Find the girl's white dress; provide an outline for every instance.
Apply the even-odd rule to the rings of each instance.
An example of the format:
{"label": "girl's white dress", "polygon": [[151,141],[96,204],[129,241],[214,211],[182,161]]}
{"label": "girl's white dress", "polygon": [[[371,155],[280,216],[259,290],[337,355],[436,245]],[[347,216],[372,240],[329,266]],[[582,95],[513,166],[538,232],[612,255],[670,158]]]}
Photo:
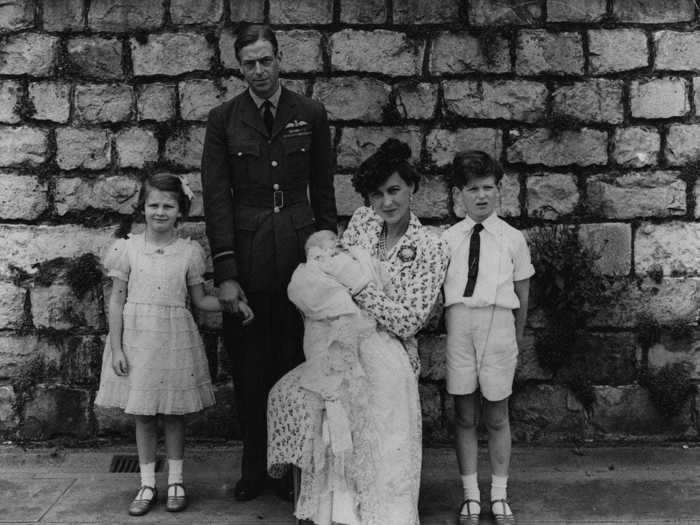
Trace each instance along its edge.
{"label": "girl's white dress", "polygon": [[203,250],[195,241],[179,239],[162,249],[148,245],[143,234],[135,234],[126,239],[117,240],[108,250],[103,260],[108,276],[128,281],[128,291],[123,313],[123,327],[122,344],[129,367],[128,375],[124,377],[117,376],[112,369],[112,355],[108,336],[104,352],[100,384],[95,403],[104,407],[120,407],[130,414],[145,415],[166,414],[179,415],[196,412],[214,404],[215,400],[207,360],[199,330],[186,304],[188,287],[204,282],[205,262]]}

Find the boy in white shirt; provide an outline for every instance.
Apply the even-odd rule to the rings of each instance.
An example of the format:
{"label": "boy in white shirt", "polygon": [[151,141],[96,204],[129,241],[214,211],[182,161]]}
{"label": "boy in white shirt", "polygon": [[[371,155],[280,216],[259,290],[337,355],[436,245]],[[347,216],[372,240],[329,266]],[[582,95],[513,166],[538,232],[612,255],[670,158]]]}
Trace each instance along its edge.
{"label": "boy in white shirt", "polygon": [[491,495],[491,511],[497,524],[514,524],[515,520],[508,504],[506,491],[511,448],[508,403],[527,314],[530,277],[534,274],[526,241],[522,233],[498,217],[495,212],[500,196],[500,182],[504,173],[496,160],[480,150],[457,153],[453,162],[452,194],[455,205],[465,209],[466,217],[443,233],[443,238],[449,246],[450,260],[444,285],[447,335],[447,391],[455,398],[456,450],[464,491],[464,501],[459,510],[459,523],[475,525],[479,523],[480,495],[477,478],[477,428],[481,405],[477,388],[483,398],[483,415],[488,434],[489,457],[492,472]]}

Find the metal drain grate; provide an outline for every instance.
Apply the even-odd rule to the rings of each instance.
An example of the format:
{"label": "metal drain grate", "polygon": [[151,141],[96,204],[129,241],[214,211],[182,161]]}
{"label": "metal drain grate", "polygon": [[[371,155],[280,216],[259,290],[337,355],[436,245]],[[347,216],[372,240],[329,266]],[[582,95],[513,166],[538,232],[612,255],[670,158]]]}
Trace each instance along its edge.
{"label": "metal drain grate", "polygon": [[[113,455],[109,471],[111,473],[136,473],[140,472],[138,456],[136,455]],[[157,457],[156,459],[155,472],[161,472],[163,461],[163,457]]]}

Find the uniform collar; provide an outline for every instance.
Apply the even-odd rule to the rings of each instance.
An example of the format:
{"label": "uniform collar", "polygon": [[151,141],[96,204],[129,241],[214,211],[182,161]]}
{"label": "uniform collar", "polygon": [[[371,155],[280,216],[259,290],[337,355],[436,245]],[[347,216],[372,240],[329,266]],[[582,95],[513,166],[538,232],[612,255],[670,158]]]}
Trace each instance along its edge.
{"label": "uniform collar", "polygon": [[252,99],[258,109],[260,109],[265,100],[269,100],[275,109],[278,107],[281,94],[281,83],[278,82],[278,86],[275,92],[267,99],[261,98],[254,93],[252,89],[249,88],[249,93]]}

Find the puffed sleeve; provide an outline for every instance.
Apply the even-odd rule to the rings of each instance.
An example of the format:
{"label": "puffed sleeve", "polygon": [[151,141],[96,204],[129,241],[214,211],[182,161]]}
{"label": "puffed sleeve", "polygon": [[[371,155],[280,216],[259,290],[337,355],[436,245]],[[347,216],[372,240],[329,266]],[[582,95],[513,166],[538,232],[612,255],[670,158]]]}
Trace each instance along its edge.
{"label": "puffed sleeve", "polygon": [[204,250],[202,248],[196,241],[190,241],[190,250],[187,269],[187,285],[191,286],[203,283],[205,278],[203,276],[206,270],[206,266]]}
{"label": "puffed sleeve", "polygon": [[107,276],[117,278],[128,282],[130,271],[130,265],[128,255],[128,239],[119,239],[105,250],[102,261],[103,266]]}

